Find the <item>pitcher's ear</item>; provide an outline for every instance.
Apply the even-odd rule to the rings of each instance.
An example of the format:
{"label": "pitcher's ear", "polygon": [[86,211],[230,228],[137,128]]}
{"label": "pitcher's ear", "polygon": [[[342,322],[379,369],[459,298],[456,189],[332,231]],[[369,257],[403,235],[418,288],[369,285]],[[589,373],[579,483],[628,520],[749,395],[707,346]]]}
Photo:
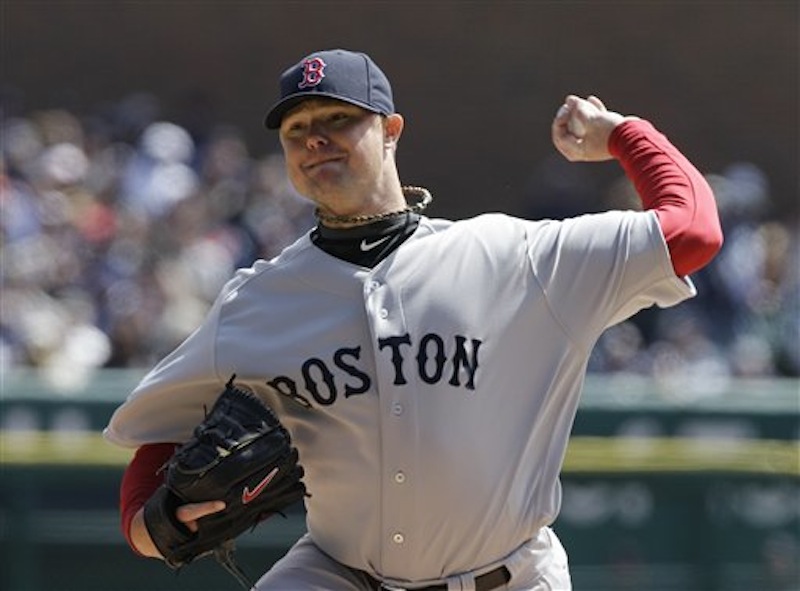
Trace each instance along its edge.
{"label": "pitcher's ear", "polygon": [[402,133],[404,126],[404,120],[402,116],[396,112],[387,116],[384,121],[384,131],[385,143],[388,145],[396,143],[399,139]]}

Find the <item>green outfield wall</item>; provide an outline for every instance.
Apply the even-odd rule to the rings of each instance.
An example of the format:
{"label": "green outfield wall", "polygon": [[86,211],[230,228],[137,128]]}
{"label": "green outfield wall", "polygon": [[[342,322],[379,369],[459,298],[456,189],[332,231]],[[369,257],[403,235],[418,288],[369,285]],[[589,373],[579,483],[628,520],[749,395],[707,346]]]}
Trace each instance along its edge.
{"label": "green outfield wall", "polygon": [[[761,380],[714,382],[687,389],[639,378],[590,376],[565,462],[562,512],[555,526],[570,554],[575,591],[798,591],[800,584],[800,385],[797,380]],[[39,373],[13,372],[2,376],[0,406],[0,591],[86,591],[237,590],[237,583],[211,560],[203,560],[176,574],[158,562],[139,558],[128,550],[119,531],[116,509],[119,479],[131,453],[105,443],[99,434],[112,411],[141,376],[141,372],[100,372],[65,392]],[[273,563],[304,530],[304,513],[298,505],[283,518],[275,517],[239,540],[239,555],[243,568],[254,577]]]}

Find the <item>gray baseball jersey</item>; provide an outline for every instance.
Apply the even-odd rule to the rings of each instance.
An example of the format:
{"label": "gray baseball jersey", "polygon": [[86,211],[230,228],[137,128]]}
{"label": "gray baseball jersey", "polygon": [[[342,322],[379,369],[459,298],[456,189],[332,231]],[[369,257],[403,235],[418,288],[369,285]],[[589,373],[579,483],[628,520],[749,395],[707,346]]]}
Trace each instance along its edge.
{"label": "gray baseball jersey", "polygon": [[492,564],[532,538],[558,515],[561,492],[558,478],[591,350],[603,330],[648,306],[672,306],[695,293],[689,280],[675,277],[655,213],[627,211],[588,215],[563,221],[525,221],[496,213],[458,222],[422,218],[414,236],[372,270],[330,257],[304,236],[277,257],[241,271],[225,287],[202,326],[149,374],[113,416],[106,432],[107,439],[124,446],[185,440],[232,373],[277,409],[297,444],[311,497],[306,500],[308,533],[321,550],[340,562],[383,578],[423,581]]}

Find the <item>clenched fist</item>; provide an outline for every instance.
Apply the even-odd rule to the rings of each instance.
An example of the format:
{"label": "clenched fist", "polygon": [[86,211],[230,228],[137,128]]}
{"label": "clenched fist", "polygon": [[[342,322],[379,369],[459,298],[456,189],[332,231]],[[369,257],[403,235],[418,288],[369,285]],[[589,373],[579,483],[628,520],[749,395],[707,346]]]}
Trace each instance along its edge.
{"label": "clenched fist", "polygon": [[608,140],[614,128],[624,121],[637,118],[625,116],[607,109],[601,100],[595,96],[590,96],[585,99],[572,95],[568,95],[554,118],[551,129],[553,144],[569,161],[603,161],[613,158],[608,149]]}

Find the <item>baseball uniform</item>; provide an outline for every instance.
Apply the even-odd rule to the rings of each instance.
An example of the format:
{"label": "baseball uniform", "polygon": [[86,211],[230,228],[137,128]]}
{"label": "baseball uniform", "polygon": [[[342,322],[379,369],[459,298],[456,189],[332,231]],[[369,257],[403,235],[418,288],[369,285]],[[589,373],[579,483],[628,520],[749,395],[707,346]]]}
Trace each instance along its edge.
{"label": "baseball uniform", "polygon": [[[276,409],[298,448],[310,497],[306,499],[308,533],[258,582],[258,590],[335,589],[361,591],[379,588],[545,591],[571,589],[565,552],[550,526],[558,515],[561,499],[559,476],[591,350],[604,330],[649,306],[671,307],[696,293],[686,274],[708,262],[720,245],[712,192],[697,170],[646,121],[627,121],[616,126],[608,145],[640,192],[646,211],[615,211],[563,220],[528,221],[496,213],[457,222],[402,213],[382,222],[335,231],[323,225],[305,235],[273,259],[237,272],[219,295],[202,326],[149,373],[114,414],[105,432],[110,442],[142,449],[151,462],[171,448],[162,444],[185,441],[232,374]],[[394,112],[388,80],[366,55],[335,51],[311,55],[282,76],[280,100],[266,117],[267,128],[279,128],[284,114],[310,96],[341,99],[383,116]],[[122,492],[150,478],[137,453]],[[123,514],[131,516],[141,502],[123,501]],[[329,141],[313,127],[314,146]]]}
{"label": "baseball uniform", "polygon": [[385,580],[426,582],[488,565],[513,552],[556,518],[560,500],[558,477],[591,348],[604,329],[649,305],[671,306],[693,294],[690,281],[675,277],[654,212],[610,212],[558,222],[529,222],[497,214],[456,222],[423,218],[413,236],[372,270],[333,258],[313,245],[307,234],[273,260],[239,272],[225,288],[202,326],[149,374],[115,414],[105,434],[112,442],[134,447],[153,442],[185,440],[232,373],[275,407],[293,436],[306,470],[308,529],[313,541],[331,558]]}

